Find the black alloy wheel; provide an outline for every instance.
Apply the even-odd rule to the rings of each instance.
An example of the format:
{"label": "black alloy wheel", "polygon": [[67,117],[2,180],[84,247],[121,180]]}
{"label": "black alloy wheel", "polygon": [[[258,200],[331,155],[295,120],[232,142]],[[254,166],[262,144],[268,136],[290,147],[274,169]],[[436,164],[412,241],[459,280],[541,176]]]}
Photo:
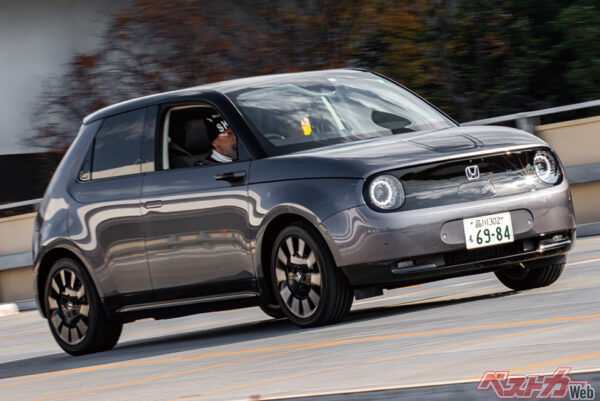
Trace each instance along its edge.
{"label": "black alloy wheel", "polygon": [[299,222],[286,227],[276,238],[271,260],[271,274],[276,297],[283,312],[294,323],[303,327],[315,326],[340,321],[350,308],[353,298],[353,292],[345,276],[335,264],[327,246],[316,230],[308,224]]}
{"label": "black alloy wheel", "polygon": [[80,277],[69,267],[62,267],[55,271],[50,280],[50,287],[47,293],[47,300],[49,320],[53,328],[63,342],[69,345],[76,345],[82,342],[85,338],[88,332],[89,326],[89,305],[84,285]]}
{"label": "black alloy wheel", "polygon": [[83,267],[78,261],[70,258],[63,258],[55,262],[47,276],[42,299],[51,331],[58,344],[69,354],[78,355],[102,351],[112,348],[117,342],[120,336],[122,328],[122,323],[108,317],[101,304],[92,281]]}

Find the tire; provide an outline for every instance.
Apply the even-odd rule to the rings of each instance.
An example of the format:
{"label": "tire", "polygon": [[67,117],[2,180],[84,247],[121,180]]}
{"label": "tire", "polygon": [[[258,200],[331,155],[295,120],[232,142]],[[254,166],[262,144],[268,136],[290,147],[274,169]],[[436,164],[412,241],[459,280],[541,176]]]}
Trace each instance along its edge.
{"label": "tire", "polygon": [[351,306],[353,298],[353,291],[343,273],[336,265],[323,239],[313,227],[303,222],[298,222],[290,225],[281,231],[275,240],[271,257],[270,270],[272,284],[276,298],[283,312],[291,322],[301,327],[311,327],[338,322],[342,320]]}
{"label": "tire", "polygon": [[261,305],[260,308],[264,313],[273,318],[278,319],[286,317],[286,316],[279,305]]}
{"label": "tire", "polygon": [[111,349],[118,342],[123,324],[107,317],[95,288],[86,271],[78,261],[70,258],[62,258],[55,262],[50,271],[45,283],[43,300],[49,326],[52,334],[59,345],[64,351],[72,355],[82,355]]}
{"label": "tire", "polygon": [[559,263],[554,263],[539,267],[533,268],[528,268],[526,263],[523,267],[519,265],[505,270],[495,272],[498,279],[506,286],[514,290],[519,291],[548,286],[556,282],[563,272],[565,265],[564,258],[563,261]]}

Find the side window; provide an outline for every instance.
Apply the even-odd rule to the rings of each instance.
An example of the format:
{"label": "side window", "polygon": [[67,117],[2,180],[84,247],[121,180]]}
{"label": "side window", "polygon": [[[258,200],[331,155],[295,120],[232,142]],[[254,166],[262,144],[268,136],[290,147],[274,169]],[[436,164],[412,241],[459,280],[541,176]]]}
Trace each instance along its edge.
{"label": "side window", "polygon": [[94,141],[93,150],[91,157],[91,180],[96,179],[121,176],[141,173],[140,163],[141,139],[144,126],[145,109],[140,109],[110,117],[105,119]]}
{"label": "side window", "polygon": [[175,107],[168,109],[164,115],[160,133],[162,148],[162,170],[199,166],[207,166],[238,161],[238,149],[237,136],[220,112],[211,106],[199,104]]}

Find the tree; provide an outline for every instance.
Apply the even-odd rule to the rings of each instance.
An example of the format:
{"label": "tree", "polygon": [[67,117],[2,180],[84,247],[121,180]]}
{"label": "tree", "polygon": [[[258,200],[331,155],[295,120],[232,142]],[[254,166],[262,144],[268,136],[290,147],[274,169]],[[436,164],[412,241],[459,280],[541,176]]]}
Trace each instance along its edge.
{"label": "tree", "polygon": [[570,93],[570,98],[580,100],[594,100],[599,97],[600,87],[600,36],[599,32],[600,18],[600,6],[596,0],[579,0],[573,2],[567,7],[560,11],[557,23],[559,27],[564,33],[564,39],[561,44],[567,59],[567,67],[565,77],[565,87]]}
{"label": "tree", "polygon": [[115,15],[96,53],[75,55],[64,75],[49,83],[35,111],[36,136],[27,141],[54,150],[64,150],[71,142],[83,117],[101,107],[135,97],[232,78],[272,73],[343,67],[362,67],[378,71],[406,85],[462,121],[563,104],[600,97],[600,3],[594,0],[418,0],[238,0],[176,0],[168,2],[145,0]]}
{"label": "tree", "polygon": [[138,2],[132,9],[116,13],[99,49],[96,53],[75,55],[65,74],[48,85],[35,113],[36,136],[28,139],[29,143],[55,150],[65,150],[72,140],[83,117],[104,106],[132,98],[226,79],[262,74],[344,66],[349,53],[348,47],[339,44],[353,42],[347,38],[354,30],[361,3],[349,1],[341,2],[331,0],[286,2],[266,1],[257,10],[251,2],[184,0],[165,2],[150,0]]}

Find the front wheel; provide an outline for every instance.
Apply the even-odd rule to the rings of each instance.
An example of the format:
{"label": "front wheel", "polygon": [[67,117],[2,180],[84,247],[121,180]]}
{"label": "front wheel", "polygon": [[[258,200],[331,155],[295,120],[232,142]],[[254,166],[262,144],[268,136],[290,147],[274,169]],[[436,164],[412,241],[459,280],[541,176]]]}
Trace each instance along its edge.
{"label": "front wheel", "polygon": [[262,305],[258,307],[266,314],[271,317],[277,319],[286,317],[279,305]]}
{"label": "front wheel", "polygon": [[508,269],[495,272],[495,274],[502,283],[509,288],[519,291],[548,286],[556,282],[563,272],[565,265],[564,257],[557,260],[552,260],[541,266],[533,267],[527,263],[513,267]]}
{"label": "front wheel", "polygon": [[271,272],[272,282],[276,298],[284,314],[295,324],[302,327],[308,327],[322,325],[337,322],[343,319],[350,307],[353,299],[353,291],[343,273],[337,267],[324,241],[311,225],[299,222],[286,227],[276,238],[271,257]]}
{"label": "front wheel", "polygon": [[51,332],[61,348],[68,353],[74,355],[81,355],[110,349],[116,344],[121,334],[122,324],[107,317],[103,309],[93,283],[79,262],[70,258],[58,259],[52,267],[48,275],[44,289],[44,304]]}

